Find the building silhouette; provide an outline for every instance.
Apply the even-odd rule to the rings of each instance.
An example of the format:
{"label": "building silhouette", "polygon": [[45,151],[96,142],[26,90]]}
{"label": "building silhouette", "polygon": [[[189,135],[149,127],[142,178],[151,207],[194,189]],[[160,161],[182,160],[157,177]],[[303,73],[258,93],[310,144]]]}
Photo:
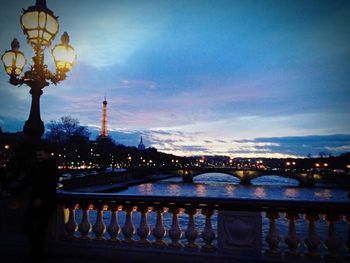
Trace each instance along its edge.
{"label": "building silhouette", "polygon": [[138,145],[138,150],[142,151],[145,150],[145,145],[143,143],[143,139],[141,135],[140,139],[140,143]]}

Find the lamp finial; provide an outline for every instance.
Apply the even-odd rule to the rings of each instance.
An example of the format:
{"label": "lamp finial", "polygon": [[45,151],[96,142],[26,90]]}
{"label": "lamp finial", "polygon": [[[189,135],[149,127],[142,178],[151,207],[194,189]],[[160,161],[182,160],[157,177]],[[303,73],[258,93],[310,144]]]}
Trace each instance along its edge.
{"label": "lamp finial", "polygon": [[11,47],[13,51],[18,51],[20,47],[20,44],[17,38],[14,38],[12,42],[11,43]]}
{"label": "lamp finial", "polygon": [[36,6],[41,6],[39,7],[47,8],[46,0],[36,0]]}
{"label": "lamp finial", "polygon": [[67,32],[64,32],[61,37],[61,40],[62,44],[67,45],[69,44],[69,36]]}

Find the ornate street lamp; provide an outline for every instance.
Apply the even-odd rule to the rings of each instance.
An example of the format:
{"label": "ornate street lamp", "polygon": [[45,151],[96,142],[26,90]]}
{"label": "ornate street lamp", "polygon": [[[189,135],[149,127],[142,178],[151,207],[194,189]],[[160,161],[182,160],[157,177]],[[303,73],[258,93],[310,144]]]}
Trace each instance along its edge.
{"label": "ornate street lamp", "polygon": [[59,29],[58,19],[51,10],[47,8],[45,0],[37,0],[35,6],[31,6],[26,10],[23,9],[23,13],[20,19],[22,29],[27,38],[27,42],[31,45],[35,53],[30,70],[25,72],[23,76],[19,77],[26,63],[26,59],[23,53],[19,51],[19,41],[15,38],[11,44],[11,50],[6,51],[2,56],[2,60],[5,68],[6,73],[10,76],[10,83],[16,86],[26,84],[30,87],[30,93],[32,96],[31,108],[28,120],[24,124],[23,131],[26,137],[35,141],[39,140],[44,132],[44,124],[41,119],[40,114],[40,98],[43,88],[49,85],[49,81],[55,85],[66,78],[66,74],[72,67],[76,59],[76,55],[73,48],[69,44],[69,36],[65,31],[61,38],[61,43],[56,45],[52,50],[52,53],[56,67],[56,73],[49,72],[47,65],[44,62],[44,52],[45,48],[51,46],[51,42],[55,37]]}

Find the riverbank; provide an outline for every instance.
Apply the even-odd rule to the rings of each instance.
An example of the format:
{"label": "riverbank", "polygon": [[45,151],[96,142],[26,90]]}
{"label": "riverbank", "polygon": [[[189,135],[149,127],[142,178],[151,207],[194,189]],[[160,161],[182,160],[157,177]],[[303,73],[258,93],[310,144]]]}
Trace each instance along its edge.
{"label": "riverbank", "polygon": [[108,183],[110,184],[96,185],[92,185],[84,187],[69,188],[68,192],[69,191],[79,192],[94,193],[108,193],[117,192],[121,191],[126,190],[131,186],[158,181],[171,178],[176,177],[175,175],[154,175],[139,179],[126,179],[123,181],[114,183],[112,182]]}

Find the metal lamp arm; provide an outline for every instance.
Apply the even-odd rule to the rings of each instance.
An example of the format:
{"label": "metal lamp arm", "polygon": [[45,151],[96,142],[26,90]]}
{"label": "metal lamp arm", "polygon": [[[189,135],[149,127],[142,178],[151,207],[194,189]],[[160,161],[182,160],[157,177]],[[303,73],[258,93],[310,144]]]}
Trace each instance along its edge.
{"label": "metal lamp arm", "polygon": [[24,84],[25,82],[25,77],[23,76],[19,78],[17,76],[13,75],[11,75],[10,78],[9,83],[12,85],[16,86],[20,86]]}
{"label": "metal lamp arm", "polygon": [[66,72],[61,70],[56,70],[55,74],[50,72],[50,76],[49,80],[55,85],[56,85],[61,81],[65,80],[66,78]]}

